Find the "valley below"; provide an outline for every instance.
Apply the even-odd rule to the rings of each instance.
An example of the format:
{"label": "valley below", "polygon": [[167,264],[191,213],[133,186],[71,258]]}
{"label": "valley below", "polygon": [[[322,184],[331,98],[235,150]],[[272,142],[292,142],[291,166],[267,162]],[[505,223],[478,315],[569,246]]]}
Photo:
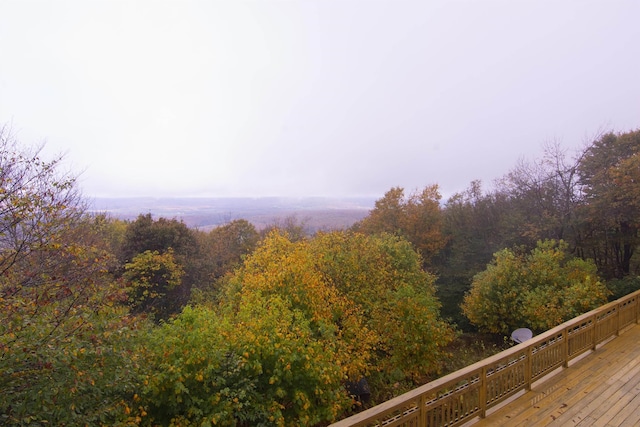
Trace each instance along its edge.
{"label": "valley below", "polygon": [[315,197],[290,198],[272,197],[248,198],[168,198],[132,197],[130,198],[94,198],[89,200],[89,211],[96,213],[103,213],[111,217],[126,220],[133,220],[140,215],[151,214],[153,218],[177,219],[183,221],[188,227],[206,231],[238,219],[246,219],[259,230],[291,220],[303,225],[307,233],[344,229],[367,216],[374,205],[376,199],[363,197],[339,198]]}

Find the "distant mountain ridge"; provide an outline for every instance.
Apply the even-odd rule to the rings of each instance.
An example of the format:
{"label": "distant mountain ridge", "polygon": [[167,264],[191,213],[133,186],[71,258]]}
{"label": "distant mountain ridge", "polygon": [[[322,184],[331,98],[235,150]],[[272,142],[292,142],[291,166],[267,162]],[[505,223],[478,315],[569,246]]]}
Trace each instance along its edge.
{"label": "distant mountain ridge", "polygon": [[181,219],[189,227],[207,230],[237,219],[244,219],[252,223],[258,230],[289,217],[293,217],[304,223],[310,232],[348,228],[354,223],[366,217],[375,204],[375,198],[367,197],[348,197],[340,198],[318,197],[264,197],[250,198],[246,197],[190,198],[136,197],[105,198],[97,197],[89,200],[89,211],[107,214],[112,217],[124,220],[134,220],[138,215],[149,213],[155,218]]}

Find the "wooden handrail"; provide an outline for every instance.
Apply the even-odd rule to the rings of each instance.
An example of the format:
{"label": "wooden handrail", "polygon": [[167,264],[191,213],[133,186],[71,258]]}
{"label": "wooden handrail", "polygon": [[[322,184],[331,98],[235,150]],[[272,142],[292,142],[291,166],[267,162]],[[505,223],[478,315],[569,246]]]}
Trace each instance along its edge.
{"label": "wooden handrail", "polygon": [[414,426],[418,427],[437,426],[455,427],[486,415],[486,411],[497,406],[508,398],[523,390],[530,390],[532,383],[541,379],[560,367],[567,367],[571,360],[586,352],[595,350],[597,345],[619,334],[623,329],[640,320],[640,290],[570,320],[527,341],[401,395],[374,407],[332,424],[331,427],[392,426]]}

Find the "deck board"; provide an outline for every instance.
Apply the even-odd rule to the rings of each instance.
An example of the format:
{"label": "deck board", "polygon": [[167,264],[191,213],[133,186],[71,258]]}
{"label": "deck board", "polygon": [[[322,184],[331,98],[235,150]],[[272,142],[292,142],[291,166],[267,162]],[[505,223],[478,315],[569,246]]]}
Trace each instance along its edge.
{"label": "deck board", "polygon": [[632,325],[620,335],[605,343],[584,357],[570,364],[568,368],[559,370],[556,374],[533,385],[532,389],[474,424],[474,427],[493,426],[640,426],[640,325]]}

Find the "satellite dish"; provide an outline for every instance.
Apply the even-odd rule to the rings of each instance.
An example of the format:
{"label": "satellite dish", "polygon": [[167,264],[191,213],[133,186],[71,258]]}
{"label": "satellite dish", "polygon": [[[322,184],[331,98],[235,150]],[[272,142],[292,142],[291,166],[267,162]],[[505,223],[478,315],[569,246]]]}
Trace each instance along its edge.
{"label": "satellite dish", "polygon": [[533,334],[531,330],[527,328],[521,328],[514,330],[511,335],[511,339],[515,342],[517,343],[521,343],[526,341],[532,338]]}

